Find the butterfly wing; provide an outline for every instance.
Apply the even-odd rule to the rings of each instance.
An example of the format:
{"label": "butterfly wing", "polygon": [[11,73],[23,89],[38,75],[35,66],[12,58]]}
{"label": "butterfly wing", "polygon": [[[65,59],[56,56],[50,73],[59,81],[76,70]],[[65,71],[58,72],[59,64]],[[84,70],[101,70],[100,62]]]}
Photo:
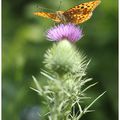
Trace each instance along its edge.
{"label": "butterfly wing", "polygon": [[65,17],[67,22],[70,22],[75,24],[79,24],[84,22],[91,18],[92,14],[92,11],[100,4],[100,0],[95,0],[97,1],[86,2],[88,3],[83,3],[72,8],[64,12],[63,14]]}
{"label": "butterfly wing", "polygon": [[89,13],[89,14],[82,15],[78,14],[74,14],[74,15],[70,17],[70,21],[68,21],[68,22],[76,24],[80,24],[85,22],[86,21],[91,18],[92,14],[93,13]]}
{"label": "butterfly wing", "polygon": [[44,12],[34,12],[33,14],[37,16],[38,16],[51,19],[56,22],[60,22],[61,20],[58,18],[56,13],[52,13]]}

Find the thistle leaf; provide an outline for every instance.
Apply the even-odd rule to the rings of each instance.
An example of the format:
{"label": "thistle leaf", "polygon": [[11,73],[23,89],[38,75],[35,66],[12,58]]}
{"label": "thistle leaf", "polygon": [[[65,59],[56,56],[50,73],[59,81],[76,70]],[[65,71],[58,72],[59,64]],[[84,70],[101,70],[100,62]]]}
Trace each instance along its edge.
{"label": "thistle leaf", "polygon": [[95,83],[90,85],[83,90],[82,89],[81,94],[88,90],[90,88],[96,85],[97,84],[99,83],[97,82]]}
{"label": "thistle leaf", "polygon": [[87,112],[89,108],[101,97],[106,93],[106,91],[101,94],[91,103],[84,109],[84,113],[86,113],[86,110]]}

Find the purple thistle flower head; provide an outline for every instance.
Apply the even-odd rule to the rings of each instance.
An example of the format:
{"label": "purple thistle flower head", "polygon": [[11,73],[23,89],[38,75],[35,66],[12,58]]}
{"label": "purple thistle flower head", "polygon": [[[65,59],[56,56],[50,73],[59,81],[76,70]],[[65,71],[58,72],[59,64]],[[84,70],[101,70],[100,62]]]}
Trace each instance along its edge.
{"label": "purple thistle flower head", "polygon": [[52,28],[47,31],[47,38],[51,41],[60,41],[66,39],[71,42],[75,42],[82,38],[83,34],[81,29],[77,26],[73,25],[75,24],[67,23],[69,24],[61,24],[56,26]]}

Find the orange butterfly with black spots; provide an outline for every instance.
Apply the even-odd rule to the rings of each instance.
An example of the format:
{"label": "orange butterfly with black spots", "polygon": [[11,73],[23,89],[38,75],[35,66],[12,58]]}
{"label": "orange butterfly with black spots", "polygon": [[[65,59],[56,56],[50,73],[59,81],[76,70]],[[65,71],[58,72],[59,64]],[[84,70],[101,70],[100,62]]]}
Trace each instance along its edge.
{"label": "orange butterfly with black spots", "polygon": [[65,11],[56,11],[55,13],[41,12],[34,12],[33,14],[37,16],[43,17],[51,19],[56,22],[61,23],[67,23],[80,24],[86,21],[91,18],[92,14],[92,13],[96,7],[100,4],[101,1],[99,0],[94,0],[96,1],[92,1],[84,3],[77,5],[76,6]]}

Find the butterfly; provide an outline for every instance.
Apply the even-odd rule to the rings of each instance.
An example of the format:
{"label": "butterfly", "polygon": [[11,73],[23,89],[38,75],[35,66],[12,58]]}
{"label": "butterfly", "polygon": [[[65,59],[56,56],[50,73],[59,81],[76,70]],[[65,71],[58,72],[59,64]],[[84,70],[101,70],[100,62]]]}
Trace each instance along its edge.
{"label": "butterfly", "polygon": [[100,4],[101,1],[99,0],[94,0],[96,1],[92,1],[84,3],[77,5],[72,8],[69,9],[65,11],[56,11],[55,13],[43,12],[34,12],[33,14],[37,16],[43,17],[51,19],[56,22],[59,23],[68,23],[79,24],[83,23],[89,19],[91,18],[92,14],[92,13],[96,7]]}

